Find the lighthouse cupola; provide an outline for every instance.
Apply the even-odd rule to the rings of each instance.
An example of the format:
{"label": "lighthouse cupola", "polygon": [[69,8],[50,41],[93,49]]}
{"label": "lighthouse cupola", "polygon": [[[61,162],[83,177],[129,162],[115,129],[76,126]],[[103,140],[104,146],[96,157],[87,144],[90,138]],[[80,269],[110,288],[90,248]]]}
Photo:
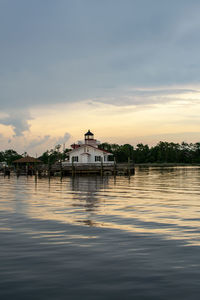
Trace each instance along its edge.
{"label": "lighthouse cupola", "polygon": [[97,142],[94,138],[94,135],[89,129],[86,134],[85,132],[85,136],[84,134],[85,138],[85,144],[90,145],[96,147],[98,147]]}
{"label": "lighthouse cupola", "polygon": [[85,140],[93,140],[94,139],[94,135],[90,130],[90,128],[87,132],[86,134],[85,132]]}

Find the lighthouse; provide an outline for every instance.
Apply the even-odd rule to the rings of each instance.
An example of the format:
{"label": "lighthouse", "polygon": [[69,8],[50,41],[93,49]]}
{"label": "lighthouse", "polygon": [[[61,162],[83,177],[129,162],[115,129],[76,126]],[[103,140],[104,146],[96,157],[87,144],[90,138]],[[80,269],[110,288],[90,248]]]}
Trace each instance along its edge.
{"label": "lighthouse", "polygon": [[84,138],[85,136],[85,143],[86,145],[90,145],[94,147],[98,147],[98,143],[96,139],[94,139],[94,135],[90,130],[90,129],[85,133]]}

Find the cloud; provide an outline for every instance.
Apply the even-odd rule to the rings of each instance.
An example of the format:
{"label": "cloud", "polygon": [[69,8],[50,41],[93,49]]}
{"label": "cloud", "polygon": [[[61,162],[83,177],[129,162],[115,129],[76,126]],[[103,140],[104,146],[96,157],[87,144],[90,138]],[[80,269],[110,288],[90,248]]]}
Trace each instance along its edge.
{"label": "cloud", "polygon": [[49,135],[39,136],[32,138],[32,135],[30,131],[29,133],[25,135],[15,136],[11,139],[9,139],[5,136],[3,136],[0,132],[0,139],[1,149],[10,149],[10,148],[14,149],[20,153],[27,152],[31,155],[41,154],[45,151],[51,149],[56,145],[61,144],[61,145],[68,141],[70,137],[70,133],[65,133],[63,136],[57,137]]}
{"label": "cloud", "polygon": [[43,137],[38,137],[37,139],[33,139],[28,145],[26,148],[29,150],[30,150],[37,147],[42,145],[49,141],[50,139],[50,135],[46,135]]}
{"label": "cloud", "polygon": [[130,106],[143,107],[156,104],[164,104],[176,101],[180,102],[182,101],[186,101],[190,104],[197,102],[200,102],[200,91],[196,89],[187,89],[182,87],[178,88],[171,88],[152,88],[151,89],[145,88],[128,88],[122,93],[117,96],[113,97],[101,97],[95,98],[88,104],[93,105],[96,103],[101,103],[108,104],[116,106]]}
{"label": "cloud", "polygon": [[194,83],[199,82],[199,55],[200,43],[197,37],[200,30],[199,10],[200,6],[199,1],[191,0],[166,1],[148,0],[126,0],[126,4],[121,0],[97,1],[81,0],[54,2],[49,3],[47,8],[43,1],[35,0],[30,9],[25,0],[21,0],[18,4],[4,1],[3,7],[0,6],[0,40],[1,48],[0,63],[1,67],[0,76],[0,108],[4,110],[10,109],[14,106],[21,108],[29,108],[39,104],[48,105],[54,103],[64,103],[97,97],[109,98],[110,96],[117,97],[119,91],[121,95],[126,85],[144,87],[179,84]]}
{"label": "cloud", "polygon": [[70,139],[71,135],[70,134],[66,132],[63,137],[60,137],[56,140],[55,145],[61,144],[60,145],[64,144]]}
{"label": "cloud", "polygon": [[[181,0],[171,1],[149,0],[111,0],[93,1],[89,0],[57,1],[49,1],[48,6],[45,1],[35,0],[30,3],[25,0],[18,1],[0,1],[0,43],[1,47],[0,58],[0,123],[9,126],[9,130],[3,128],[7,134],[12,126],[15,136],[11,144],[20,140],[18,147],[28,145],[44,149],[47,145],[62,144],[68,141],[68,135],[61,137],[52,137],[56,132],[59,136],[64,128],[70,128],[72,134],[90,121],[95,125],[100,116],[104,119],[100,127],[107,127],[105,131],[112,135],[112,130],[115,126],[114,114],[121,116],[129,111],[134,113],[140,110],[146,110],[145,119],[148,123],[148,111],[163,104],[163,110],[168,107],[167,103],[178,102],[186,106],[184,116],[188,113],[189,103],[193,104],[194,114],[199,115],[199,74],[200,62],[199,58],[200,46],[199,34],[200,30],[200,20],[199,16],[200,0]],[[80,105],[88,100],[91,115]],[[68,111],[59,111],[59,105],[67,106]],[[127,118],[122,121],[122,126],[126,127]],[[50,115],[51,106],[55,106],[55,110]],[[35,121],[31,123],[31,115],[34,115]],[[72,124],[75,118],[80,124]],[[172,109],[167,117],[170,121]],[[22,139],[28,136],[28,141]],[[73,105],[78,108],[73,110]],[[155,118],[160,118],[158,113]],[[178,110],[177,106],[174,111]]]}
{"label": "cloud", "polygon": [[32,119],[28,111],[17,111],[13,112],[10,112],[8,116],[6,117],[0,118],[0,124],[6,125],[7,126],[11,126],[14,132],[14,136],[23,136],[24,132],[29,131],[30,127],[29,121]]}

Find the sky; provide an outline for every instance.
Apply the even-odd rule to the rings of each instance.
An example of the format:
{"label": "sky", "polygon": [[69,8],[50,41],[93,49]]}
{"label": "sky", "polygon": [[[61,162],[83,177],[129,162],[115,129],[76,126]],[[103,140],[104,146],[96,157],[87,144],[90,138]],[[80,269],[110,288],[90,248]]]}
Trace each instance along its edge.
{"label": "sky", "polygon": [[0,140],[1,150],[13,148],[22,153],[26,151],[30,154],[38,155],[47,149],[51,149],[57,144],[63,144],[67,147],[75,141],[83,139],[84,134],[89,128],[100,141],[120,144],[129,143],[135,146],[140,142],[152,145],[162,140],[177,142],[200,142],[200,136],[200,27],[200,0],[56,0],[0,0]]}

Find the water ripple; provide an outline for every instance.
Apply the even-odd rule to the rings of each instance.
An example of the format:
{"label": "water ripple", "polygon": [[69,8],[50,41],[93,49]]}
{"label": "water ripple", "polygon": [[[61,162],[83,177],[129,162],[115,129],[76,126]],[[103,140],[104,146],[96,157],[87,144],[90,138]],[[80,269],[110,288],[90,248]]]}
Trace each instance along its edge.
{"label": "water ripple", "polygon": [[124,177],[78,177],[72,178],[66,177],[61,182],[59,178],[45,179],[39,179],[36,183],[34,178],[20,177],[0,178],[1,189],[0,198],[0,233],[1,243],[0,248],[1,268],[0,275],[3,279],[0,285],[0,294],[6,299],[13,299],[14,295],[18,295],[19,299],[40,299],[38,295],[43,295],[41,299],[64,299],[67,293],[70,299],[80,299],[81,296],[88,299],[133,299],[133,295],[139,299],[168,299],[176,294],[175,299],[195,299],[200,290],[198,282],[195,278],[200,275],[199,269],[200,221],[200,168],[137,168],[135,176],[130,178]]}

